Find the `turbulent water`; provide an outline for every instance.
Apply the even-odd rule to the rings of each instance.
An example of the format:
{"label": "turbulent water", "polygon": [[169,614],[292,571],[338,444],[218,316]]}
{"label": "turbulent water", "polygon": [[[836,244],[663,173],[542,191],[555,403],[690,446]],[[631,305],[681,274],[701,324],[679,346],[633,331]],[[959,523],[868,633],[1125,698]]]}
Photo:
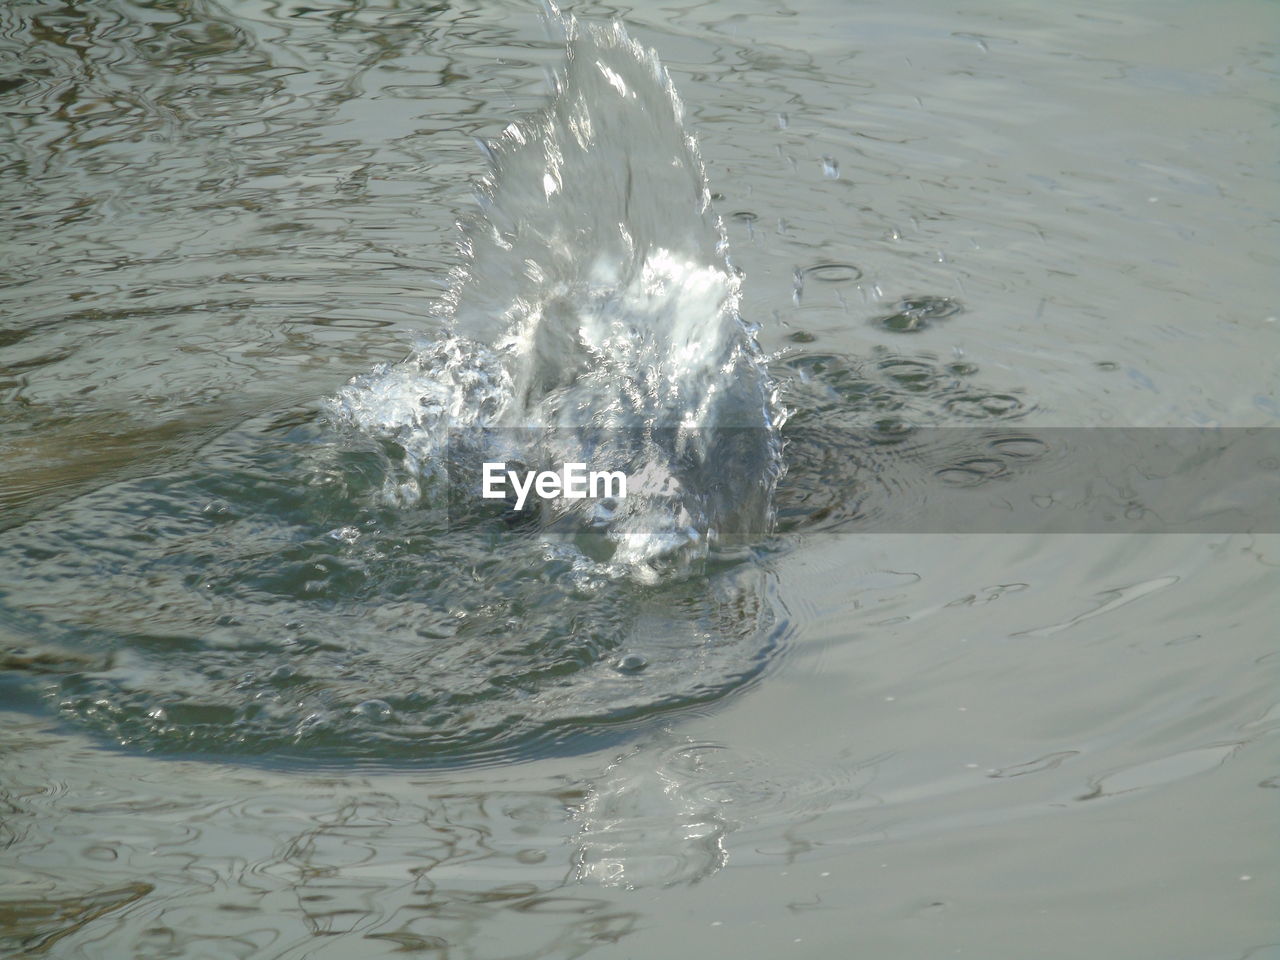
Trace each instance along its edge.
{"label": "turbulent water", "polygon": [[627,498],[605,504],[583,503],[568,522],[560,509],[560,531],[594,533],[605,551],[605,563],[587,564],[601,575],[655,582],[707,554],[725,536],[757,538],[770,527],[773,490],[780,471],[780,406],[752,331],[738,315],[739,289],[696,147],[682,125],[683,106],[656,56],[614,28],[579,27],[572,19],[555,21],[567,32],[567,63],[545,113],[512,126],[487,148],[492,170],[479,189],[482,213],[465,226],[465,268],[458,270],[449,301],[452,338],[423,345],[410,360],[358,380],[340,395],[338,419],[394,441],[403,452],[404,479],[388,492],[398,502],[418,502],[420,482],[449,472],[472,502],[479,502],[479,461],[506,459],[541,468],[571,461],[633,477]]}
{"label": "turbulent water", "polygon": [[[462,226],[462,260],[432,327],[442,334],[309,405],[262,413],[207,442],[186,467],[103,486],[17,527],[0,547],[0,582],[9,693],[42,702],[126,747],[179,752],[481,761],[528,750],[574,749],[625,722],[726,695],[759,674],[785,644],[788,614],[775,595],[769,557],[781,547],[769,530],[826,529],[867,513],[853,425],[893,446],[913,423],[1018,417],[1023,400],[973,388],[971,367],[885,352],[861,362],[819,353],[774,358],[771,372],[740,309],[738,278],[679,99],[655,56],[620,30],[555,19],[567,53],[544,110],[484,145],[490,167],[478,190],[480,211]],[[489,459],[540,467],[570,460],[630,473],[628,497],[520,514],[478,497],[479,464]],[[884,316],[887,329],[913,330],[960,309],[948,298],[915,298]],[[798,281],[842,283],[853,268],[833,263]]]}
{"label": "turbulent water", "polygon": [[[1019,416],[1023,401],[973,389],[966,366],[886,353],[861,362],[820,354],[774,358],[772,375],[740,310],[740,285],[677,94],[654,54],[621,31],[554,18],[567,50],[545,109],[484,146],[490,168],[479,189],[480,211],[462,226],[462,263],[430,328],[443,330],[400,363],[379,365],[326,400],[255,416],[207,443],[186,467],[98,488],[18,527],[0,548],[8,689],[133,749],[214,753],[484,761],[528,749],[573,749],[627,721],[725,695],[757,676],[786,641],[787,614],[773,592],[769,530],[838,525],[863,510],[849,427],[857,424],[892,443],[911,422],[935,421],[948,410],[968,419]],[[629,472],[628,496],[521,515],[477,497],[480,463],[488,459],[536,467],[569,461]],[[944,298],[919,298],[886,315],[887,328],[914,329],[960,308]],[[850,269],[828,264],[812,281],[841,283]],[[785,436],[781,382],[795,415]]]}
{"label": "turbulent water", "polygon": [[[41,665],[57,675],[41,691],[63,713],[128,746],[164,750],[483,759],[533,739],[559,741],[590,735],[590,722],[622,720],[722,695],[760,671],[784,627],[751,544],[768,531],[781,464],[777,391],[738,305],[738,288],[694,142],[682,126],[680,102],[656,57],[617,29],[582,28],[564,19],[567,59],[546,110],[487,145],[492,170],[480,189],[483,210],[464,228],[465,267],[455,275],[444,338],[422,345],[403,363],[380,366],[313,410],[262,416],[210,443],[188,469],[105,487],[25,526],[0,551],[11,665]],[[634,476],[629,496],[521,524],[475,497],[479,462],[499,457],[532,465],[564,459],[624,468]]]}

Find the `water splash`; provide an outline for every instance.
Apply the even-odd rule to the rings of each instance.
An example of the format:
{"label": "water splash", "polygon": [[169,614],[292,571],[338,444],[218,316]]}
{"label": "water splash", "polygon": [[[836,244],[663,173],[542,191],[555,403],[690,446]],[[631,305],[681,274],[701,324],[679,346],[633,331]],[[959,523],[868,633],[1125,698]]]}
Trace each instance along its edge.
{"label": "water splash", "polygon": [[399,444],[410,477],[386,493],[400,502],[413,490],[413,475],[433,476],[447,467],[478,477],[480,461],[502,455],[530,466],[582,461],[597,469],[622,469],[637,480],[626,499],[602,513],[597,504],[561,501],[543,517],[544,525],[571,539],[589,529],[607,546],[593,561],[601,571],[651,582],[703,560],[721,541],[757,538],[772,524],[772,495],[781,470],[781,407],[752,329],[739,315],[739,287],[695,142],[684,129],[681,100],[653,52],[629,39],[620,24],[600,28],[563,18],[567,65],[554,81],[554,96],[542,114],[512,124],[486,148],[491,170],[479,185],[480,212],[463,225],[464,265],[455,270],[445,318],[448,339],[423,345],[406,361],[352,381],[334,401],[335,420]]}

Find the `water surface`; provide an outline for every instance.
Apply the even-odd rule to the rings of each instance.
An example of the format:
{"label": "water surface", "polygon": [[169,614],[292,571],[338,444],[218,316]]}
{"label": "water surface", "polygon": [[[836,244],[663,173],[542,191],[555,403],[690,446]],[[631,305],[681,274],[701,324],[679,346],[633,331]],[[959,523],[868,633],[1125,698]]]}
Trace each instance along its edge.
{"label": "water surface", "polygon": [[[946,482],[930,469],[868,475],[865,438],[916,426],[979,429],[1273,427],[1277,418],[1275,9],[1259,2],[1092,7],[738,3],[639,10],[575,6],[589,20],[622,14],[633,36],[658,51],[683,99],[741,283],[741,304],[793,417],[775,535],[658,584],[578,578],[496,520],[452,539],[422,506],[383,497],[394,441],[344,442],[325,413],[345,383],[444,335],[458,233],[487,160],[474,144],[542,107],[563,46],[524,4],[133,3],[8,5],[0,12],[6,216],[0,337],[4,835],[0,930],[8,947],[62,956],[476,957],[831,954],[1256,958],[1274,954],[1276,710],[1275,534],[865,533],[858,505],[934,500]],[[272,706],[239,717],[264,692]]]}

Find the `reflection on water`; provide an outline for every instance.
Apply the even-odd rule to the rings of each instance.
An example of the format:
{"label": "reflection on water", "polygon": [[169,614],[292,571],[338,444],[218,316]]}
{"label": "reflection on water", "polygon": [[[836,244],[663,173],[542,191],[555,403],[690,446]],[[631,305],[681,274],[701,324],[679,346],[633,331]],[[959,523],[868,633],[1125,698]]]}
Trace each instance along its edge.
{"label": "reflection on water", "polygon": [[125,907],[152,892],[153,888],[150,884],[139,883],[113,890],[98,890],[83,897],[63,898],[42,898],[30,900],[11,900],[0,903],[0,938],[10,947],[29,953],[43,953],[64,937],[74,933],[87,924],[115,910]]}
{"label": "reflection on water", "polygon": [[[7,800],[10,837],[24,848],[23,897],[0,902],[0,939],[10,948],[40,949],[93,923],[82,949],[89,955],[190,955],[206,951],[237,958],[333,947],[346,955],[380,955],[409,950],[450,952],[466,943],[468,955],[498,955],[513,947],[509,932],[518,931],[520,955],[553,955],[624,937],[637,923],[638,915],[587,889],[565,888],[568,808],[581,798],[574,785],[532,779],[516,789],[489,782],[442,784],[409,776],[381,778],[376,785],[357,777],[304,776],[302,782],[251,769],[228,770],[227,789],[210,796],[206,775],[197,767],[119,757],[113,782],[101,782],[85,795],[67,795],[74,768],[44,769],[56,779],[36,793]],[[59,742],[21,723],[4,747],[58,752]],[[144,874],[150,881],[110,888],[103,878]],[[181,903],[194,883],[212,899],[205,905]],[[150,842],[144,851],[135,844],[139,818],[145,818]],[[31,756],[10,766],[18,774],[41,764]]]}
{"label": "reflection on water", "polygon": [[[522,580],[541,543],[484,526],[451,540],[422,512],[385,502],[395,444],[340,445],[316,411],[344,382],[443,334],[456,232],[484,160],[473,144],[541,106],[562,48],[524,3],[12,3],[0,7],[0,200],[8,216],[0,283],[0,552],[3,556],[0,943],[49,956],[504,957],[635,955],[935,955],[1264,956],[1276,941],[1274,851],[1265,841],[1275,770],[1274,536],[870,535],[863,524],[946,491],[999,494],[1020,476],[1062,477],[1060,461],[1030,449],[1052,427],[1274,425],[1277,416],[1272,179],[1276,10],[1250,0],[1098,6],[917,5],[741,2],[624,13],[635,36],[658,49],[683,95],[742,282],[742,304],[791,410],[775,540],[672,585]],[[960,424],[959,446],[912,443]],[[460,689],[464,677],[506,677],[496,688]],[[584,3],[574,13],[601,20],[614,11]],[[998,449],[969,443],[994,430]]]}

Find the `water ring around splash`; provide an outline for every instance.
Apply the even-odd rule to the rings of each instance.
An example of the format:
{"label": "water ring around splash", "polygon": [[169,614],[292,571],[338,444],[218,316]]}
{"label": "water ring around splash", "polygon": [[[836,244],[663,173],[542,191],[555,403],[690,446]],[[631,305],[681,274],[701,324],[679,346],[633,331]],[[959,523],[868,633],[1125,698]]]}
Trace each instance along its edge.
{"label": "water ring around splash", "polygon": [[[329,401],[256,416],[207,443],[182,467],[82,495],[8,531],[0,549],[0,643],[10,702],[50,705],[65,720],[130,749],[170,754],[460,764],[583,749],[654,717],[746,689],[785,648],[789,625],[769,564],[787,533],[839,527],[870,509],[851,471],[849,425],[883,424],[888,438],[942,408],[968,419],[1017,417],[1022,402],[976,388],[970,370],[889,354],[863,364],[821,354],[798,354],[768,367],[737,311],[738,286],[695,147],[683,128],[680,102],[653,54],[616,30],[566,22],[568,59],[548,108],[490,145],[491,174],[481,187],[482,213],[467,226],[444,337],[354,380]],[[665,473],[673,484],[600,524],[570,513],[555,523],[515,522],[503,504],[452,504],[441,475],[533,425],[558,438],[605,435],[604,447]],[[814,280],[850,282],[857,268],[830,263],[815,268]],[[902,308],[925,320],[952,314],[920,299]],[[719,457],[728,482],[706,483],[706,467]],[[784,426],[778,381],[785,381],[792,421]],[[674,425],[680,444],[652,439]],[[786,477],[780,459],[784,431],[789,442]],[[653,202],[631,203],[637,189]]]}

